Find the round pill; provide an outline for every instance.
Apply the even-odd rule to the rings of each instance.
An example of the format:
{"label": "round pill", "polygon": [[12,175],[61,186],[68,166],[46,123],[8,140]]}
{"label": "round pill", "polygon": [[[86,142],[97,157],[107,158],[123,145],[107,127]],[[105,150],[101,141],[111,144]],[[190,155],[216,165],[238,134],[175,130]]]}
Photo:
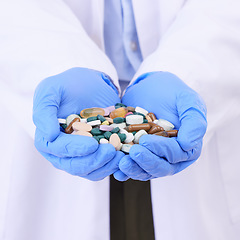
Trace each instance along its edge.
{"label": "round pill", "polygon": [[130,125],[133,124],[142,124],[143,122],[143,116],[139,115],[129,115],[127,116],[126,117],[126,123]]}
{"label": "round pill", "polygon": [[165,131],[173,130],[174,129],[174,125],[170,122],[164,119],[159,119],[157,123],[158,125],[162,127]]}
{"label": "round pill", "polygon": [[92,126],[89,125],[85,123],[81,122],[74,122],[72,125],[73,130],[76,131],[85,131],[90,132],[92,130]]}
{"label": "round pill", "polygon": [[143,135],[147,135],[147,132],[145,130],[141,130],[137,132],[134,136],[134,143],[138,144],[140,139]]}
{"label": "round pill", "polygon": [[121,146],[121,142],[119,136],[115,133],[111,135],[109,141],[109,143],[113,145],[114,146],[116,150],[120,150]]}

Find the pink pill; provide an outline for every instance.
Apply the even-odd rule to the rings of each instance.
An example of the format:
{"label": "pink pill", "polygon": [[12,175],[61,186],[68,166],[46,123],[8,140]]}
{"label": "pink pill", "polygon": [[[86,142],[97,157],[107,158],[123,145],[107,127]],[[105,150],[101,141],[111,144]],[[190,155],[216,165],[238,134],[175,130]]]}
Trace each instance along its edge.
{"label": "pink pill", "polygon": [[129,116],[127,115],[132,115],[133,113],[132,112],[128,112],[124,117]]}
{"label": "pink pill", "polygon": [[108,125],[100,125],[100,130],[105,131],[112,131],[113,129],[113,127]]}

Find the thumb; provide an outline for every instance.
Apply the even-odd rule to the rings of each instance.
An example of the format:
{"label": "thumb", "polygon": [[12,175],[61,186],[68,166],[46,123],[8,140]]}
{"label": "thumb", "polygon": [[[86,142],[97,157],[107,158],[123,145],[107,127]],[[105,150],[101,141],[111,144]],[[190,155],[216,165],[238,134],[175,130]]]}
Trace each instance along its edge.
{"label": "thumb", "polygon": [[36,89],[34,96],[33,105],[33,121],[36,126],[42,133],[45,139],[49,141],[52,141],[59,135],[60,131],[60,126],[58,122],[57,116],[57,112],[59,107],[60,102],[60,98],[59,93],[57,93],[56,87],[54,88],[50,83],[46,81],[48,79],[46,79],[40,83]]}

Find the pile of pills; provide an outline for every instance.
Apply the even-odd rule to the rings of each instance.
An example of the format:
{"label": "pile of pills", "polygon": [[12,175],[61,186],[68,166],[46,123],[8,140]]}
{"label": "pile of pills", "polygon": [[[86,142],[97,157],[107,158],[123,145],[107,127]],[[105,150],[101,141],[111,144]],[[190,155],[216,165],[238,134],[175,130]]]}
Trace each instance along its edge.
{"label": "pile of pills", "polygon": [[174,125],[168,121],[163,119],[157,119],[154,113],[150,113],[146,110],[140,107],[135,107],[137,108],[126,106],[121,103],[117,103],[116,105],[105,108],[91,108],[83,109],[78,116],[78,114],[71,114],[65,119],[58,119],[62,130],[63,131],[68,134],[72,134],[93,137],[101,144],[109,143],[113,145],[116,150],[120,150],[128,154],[133,144],[138,144],[141,136],[148,134],[152,134],[165,137],[176,137],[178,133],[178,130],[174,130]]}

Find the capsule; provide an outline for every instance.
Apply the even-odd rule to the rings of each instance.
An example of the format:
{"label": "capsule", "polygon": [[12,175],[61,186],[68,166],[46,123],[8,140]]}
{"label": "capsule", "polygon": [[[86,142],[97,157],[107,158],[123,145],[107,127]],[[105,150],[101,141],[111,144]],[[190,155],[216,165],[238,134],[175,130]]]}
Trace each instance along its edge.
{"label": "capsule", "polygon": [[136,131],[143,130],[147,131],[150,130],[151,126],[150,127],[149,123],[145,123],[143,124],[134,124],[130,125],[125,129],[129,132],[133,132]]}
{"label": "capsule", "polygon": [[104,116],[105,112],[103,108],[85,108],[87,109],[83,109],[80,113],[80,116],[83,118],[96,117],[94,116],[100,115]]}
{"label": "capsule", "polygon": [[168,133],[169,137],[177,137],[178,133],[178,130],[168,130],[170,131],[165,131]]}
{"label": "capsule", "polygon": [[157,119],[154,113],[151,112],[146,115],[149,116],[152,120],[153,121]]}
{"label": "capsule", "polygon": [[168,133],[165,131],[162,131],[154,133],[154,135],[162,136],[165,137],[169,137]]}
{"label": "capsule", "polygon": [[115,119],[113,118],[122,117],[123,118],[127,113],[128,111],[125,109],[127,108],[121,107],[119,108],[118,108],[114,110],[110,113],[110,118]]}
{"label": "capsule", "polygon": [[157,132],[163,131],[164,129],[158,125],[152,122],[147,123],[151,126],[150,131],[149,129],[148,134],[153,134]]}

